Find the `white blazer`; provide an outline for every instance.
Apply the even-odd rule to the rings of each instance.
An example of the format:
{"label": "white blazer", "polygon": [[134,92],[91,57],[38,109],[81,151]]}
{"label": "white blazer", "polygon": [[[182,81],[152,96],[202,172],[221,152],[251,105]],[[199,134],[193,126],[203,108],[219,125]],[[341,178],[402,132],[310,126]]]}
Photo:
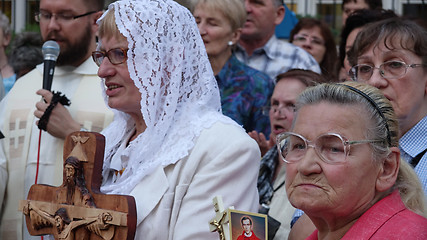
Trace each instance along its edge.
{"label": "white blazer", "polygon": [[237,210],[257,212],[259,199],[256,184],[259,170],[260,154],[259,148],[255,141],[249,137],[243,129],[233,125],[216,123],[209,129],[204,130],[198,138],[194,147],[188,156],[174,164],[165,167],[161,166],[148,176],[144,177],[130,194],[135,197],[137,208],[137,231],[135,239],[151,240],[155,239],[164,240],[219,239],[218,232],[209,232],[209,222],[215,215],[212,199],[216,196],[223,196],[224,207],[234,206]]}

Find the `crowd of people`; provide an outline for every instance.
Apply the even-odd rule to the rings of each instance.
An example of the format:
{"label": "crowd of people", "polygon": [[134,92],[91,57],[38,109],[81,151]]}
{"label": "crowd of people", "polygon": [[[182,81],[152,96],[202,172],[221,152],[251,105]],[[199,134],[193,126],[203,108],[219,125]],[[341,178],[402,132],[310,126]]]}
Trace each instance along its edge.
{"label": "crowd of people", "polygon": [[[9,19],[0,12],[0,84],[0,149],[0,239],[41,239],[28,233],[22,213],[18,211],[19,200],[25,199],[32,183],[60,185],[62,179],[64,139],[72,132],[81,131],[101,132],[106,139],[101,189],[105,194],[126,194],[134,197],[137,211],[136,239],[218,239],[218,233],[209,231],[208,223],[214,215],[212,198],[222,196],[225,204],[239,210],[268,214],[268,239],[427,239],[427,29],[419,22],[400,17],[392,11],[382,9],[382,0],[343,0],[343,22],[338,49],[331,28],[321,19],[302,17],[290,33],[289,40],[276,37],[275,28],[282,22],[285,12],[284,0],[145,0],[117,0],[106,6],[104,0],[40,0],[36,17],[41,33],[26,32],[17,34],[12,42]],[[61,47],[51,89],[41,89],[43,78],[43,57],[39,48],[47,40],[55,40]],[[254,238],[249,220],[244,220],[247,227],[240,238]],[[67,98],[71,105],[58,99]]]}

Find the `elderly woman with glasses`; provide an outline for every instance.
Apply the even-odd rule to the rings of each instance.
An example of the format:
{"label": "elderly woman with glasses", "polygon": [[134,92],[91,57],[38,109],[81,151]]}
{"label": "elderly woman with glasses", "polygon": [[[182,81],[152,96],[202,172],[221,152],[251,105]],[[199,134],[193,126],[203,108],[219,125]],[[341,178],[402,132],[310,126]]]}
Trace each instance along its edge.
{"label": "elderly woman with glasses", "polygon": [[285,180],[285,170],[284,163],[280,158],[276,147],[276,136],[289,130],[293,120],[296,100],[299,94],[308,87],[313,86],[317,84],[326,82],[326,79],[321,75],[310,70],[296,69],[292,69],[284,73],[278,75],[273,94],[269,106],[264,107],[263,112],[270,118],[271,130],[270,140],[256,138],[251,132],[250,135],[258,141],[263,157],[260,164],[260,170],[257,184],[260,197],[260,208],[259,212],[269,215],[268,228],[268,235],[270,240],[279,240],[286,239],[289,233],[292,216],[295,210],[290,204],[286,196],[284,184]]}
{"label": "elderly woman with glasses", "polygon": [[125,194],[133,196],[136,202],[137,220],[136,239],[218,239],[218,233],[210,233],[208,223],[215,215],[212,199],[216,196],[223,196],[224,207],[232,206],[243,211],[256,211],[258,196],[256,185],[260,155],[259,149],[255,141],[250,138],[242,128],[229,118],[222,115],[219,92],[204,46],[193,17],[189,11],[172,0],[123,0],[112,3],[100,21],[99,32],[100,42],[99,51],[93,52],[93,58],[99,66],[98,74],[103,80],[105,93],[108,104],[115,112],[115,119],[103,133],[106,138],[106,144],[101,191],[110,194]]}
{"label": "elderly woman with glasses", "polygon": [[424,192],[427,196],[427,76],[427,31],[412,21],[395,18],[378,22],[368,26],[359,33],[352,48],[349,52],[349,61],[352,66],[350,74],[353,79],[359,82],[367,83],[377,88],[390,100],[399,122],[399,142],[402,158],[413,166],[423,185]]}
{"label": "elderly woman with glasses", "polygon": [[307,89],[299,97],[296,105],[297,111],[291,130],[277,137],[277,146],[281,156],[286,164],[286,190],[289,200],[293,206],[304,211],[317,228],[308,239],[394,239],[398,238],[411,239],[427,239],[427,219],[422,215],[426,215],[425,199],[419,182],[414,172],[406,162],[400,160],[400,152],[398,148],[398,123],[391,104],[378,89],[365,84],[350,82],[343,84],[324,84]]}

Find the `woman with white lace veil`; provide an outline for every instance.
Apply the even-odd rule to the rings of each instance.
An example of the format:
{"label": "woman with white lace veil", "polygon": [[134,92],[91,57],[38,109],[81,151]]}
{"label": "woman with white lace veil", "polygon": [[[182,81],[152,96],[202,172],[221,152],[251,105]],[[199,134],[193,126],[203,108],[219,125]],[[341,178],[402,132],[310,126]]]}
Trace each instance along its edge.
{"label": "woman with white lace veil", "polygon": [[99,22],[99,33],[100,41],[99,50],[93,53],[94,60],[100,67],[98,73],[105,85],[106,102],[115,111],[115,120],[103,132],[106,139],[102,192],[114,194],[127,194],[135,197],[137,208],[137,228],[136,239],[218,239],[218,234],[209,232],[208,222],[215,214],[211,199],[219,195],[223,197],[225,207],[233,206],[237,209],[247,211],[256,211],[258,199],[256,184],[259,165],[260,153],[257,145],[245,132],[241,127],[221,113],[220,96],[197,26],[190,12],[172,0],[154,0],[140,1],[124,0],[112,3]]}

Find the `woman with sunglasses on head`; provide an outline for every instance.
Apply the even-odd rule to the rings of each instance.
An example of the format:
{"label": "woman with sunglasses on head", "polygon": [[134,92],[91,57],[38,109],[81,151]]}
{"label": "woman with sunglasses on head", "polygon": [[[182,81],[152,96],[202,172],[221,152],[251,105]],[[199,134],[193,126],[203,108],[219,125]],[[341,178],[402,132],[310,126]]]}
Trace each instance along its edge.
{"label": "woman with sunglasses on head", "polygon": [[414,22],[397,18],[393,18],[374,23],[365,27],[357,36],[352,48],[348,54],[350,64],[353,66],[350,71],[350,77],[359,82],[367,83],[377,88],[390,100],[399,122],[399,142],[402,158],[411,164],[423,184],[424,192],[427,196],[427,78],[427,30],[418,25]]}
{"label": "woman with sunglasses on head", "polygon": [[293,44],[302,48],[311,54],[319,64],[323,75],[331,81],[336,81],[335,70],[335,65],[338,59],[336,46],[334,38],[329,26],[323,21],[311,18],[301,18],[292,30],[290,34],[289,41]]}
{"label": "woman with sunglasses on head", "polygon": [[369,85],[352,82],[342,84],[324,84],[307,89],[299,97],[296,104],[297,111],[291,130],[277,137],[277,146],[282,159],[286,164],[286,190],[289,200],[293,206],[304,211],[317,228],[307,239],[427,239],[427,224],[425,202],[420,183],[415,173],[407,163],[400,160],[400,152],[398,146],[398,123],[390,102],[383,96],[379,90]]}
{"label": "woman with sunglasses on head", "polygon": [[140,1],[125,0],[113,2],[100,20],[99,32],[100,42],[99,51],[93,52],[93,58],[99,66],[98,75],[103,78],[108,105],[115,111],[115,119],[103,133],[106,138],[106,144],[101,191],[110,194],[127,194],[135,197],[137,212],[137,226],[135,239],[218,239],[218,233],[210,233],[208,223],[215,214],[211,199],[222,195],[225,207],[232,206],[243,211],[256,211],[258,196],[256,186],[260,154],[257,144],[235,122],[221,114],[221,108],[219,91],[194,19],[189,11],[172,0],[154,0]]}

